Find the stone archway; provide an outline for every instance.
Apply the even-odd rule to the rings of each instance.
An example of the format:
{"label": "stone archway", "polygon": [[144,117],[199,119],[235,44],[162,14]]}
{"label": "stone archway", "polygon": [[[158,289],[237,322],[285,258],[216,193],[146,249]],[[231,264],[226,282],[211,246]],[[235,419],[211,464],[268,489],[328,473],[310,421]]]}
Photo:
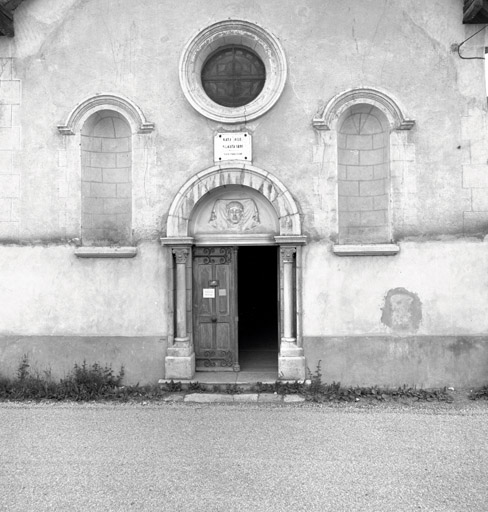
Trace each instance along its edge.
{"label": "stone archway", "polygon": [[[301,276],[300,272],[301,246],[306,242],[306,237],[302,235],[299,208],[292,195],[281,181],[270,173],[246,163],[231,163],[211,167],[197,174],[187,181],[176,195],[169,209],[166,227],[166,237],[161,238],[162,245],[169,247],[172,255],[171,262],[173,266],[173,285],[175,301],[170,307],[169,338],[169,346],[165,362],[165,379],[192,379],[195,372],[195,356],[192,337],[192,301],[188,300],[192,285],[188,277],[192,271],[192,249],[195,243],[205,245],[205,237],[196,240],[191,234],[191,218],[202,199],[217,189],[224,187],[232,188],[238,186],[250,189],[262,196],[264,201],[268,202],[276,215],[278,234],[274,234],[266,243],[280,247],[280,307],[282,319],[280,333],[280,350],[278,358],[278,377],[287,380],[305,379],[305,359],[300,337],[301,317],[300,282]],[[228,240],[221,243],[228,246],[249,243],[249,238],[244,239],[247,235],[236,233]]]}
{"label": "stone archway", "polygon": [[218,187],[233,185],[240,185],[254,189],[264,196],[273,206],[279,221],[280,236],[301,236],[301,224],[298,206],[290,193],[282,182],[270,173],[259,168],[245,163],[239,164],[233,164],[213,166],[197,174],[185,183],[173,200],[169,210],[166,229],[166,236],[174,238],[189,237],[189,222],[194,207],[201,198],[210,191]]}

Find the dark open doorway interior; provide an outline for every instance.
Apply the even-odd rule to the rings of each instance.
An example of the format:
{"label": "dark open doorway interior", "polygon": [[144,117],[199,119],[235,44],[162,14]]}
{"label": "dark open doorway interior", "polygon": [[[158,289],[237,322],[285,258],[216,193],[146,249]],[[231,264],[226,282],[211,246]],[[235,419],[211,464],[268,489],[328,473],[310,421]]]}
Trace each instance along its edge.
{"label": "dark open doorway interior", "polygon": [[278,370],[278,320],[277,247],[239,247],[238,256],[238,314],[239,318],[238,331],[239,359],[241,370]]}

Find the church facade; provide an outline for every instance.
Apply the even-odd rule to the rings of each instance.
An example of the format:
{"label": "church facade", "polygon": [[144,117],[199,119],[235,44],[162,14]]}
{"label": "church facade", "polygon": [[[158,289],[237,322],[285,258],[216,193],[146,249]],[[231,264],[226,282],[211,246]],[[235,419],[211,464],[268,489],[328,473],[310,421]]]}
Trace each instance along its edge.
{"label": "church facade", "polygon": [[379,2],[375,0],[238,2],[83,0],[4,0],[0,6],[0,235],[0,373],[13,375],[25,354],[33,367],[59,378],[83,361],[124,367],[127,383],[155,383],[160,379],[198,379],[199,372],[254,371],[265,361],[279,380],[301,380],[320,367],[323,381],[355,385],[473,386],[486,383],[488,370],[488,131],[484,59],[486,43],[484,3],[465,0]]}

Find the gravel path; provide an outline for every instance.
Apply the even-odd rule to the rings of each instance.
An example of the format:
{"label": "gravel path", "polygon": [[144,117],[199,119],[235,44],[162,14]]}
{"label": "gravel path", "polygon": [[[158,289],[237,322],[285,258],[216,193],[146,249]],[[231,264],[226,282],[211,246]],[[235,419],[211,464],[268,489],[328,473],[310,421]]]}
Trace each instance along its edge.
{"label": "gravel path", "polygon": [[414,407],[382,405],[377,407],[292,405],[152,403],[147,404],[18,404],[0,403],[0,511],[217,511],[348,511],[488,511],[488,406],[478,404],[461,410],[436,404]]}

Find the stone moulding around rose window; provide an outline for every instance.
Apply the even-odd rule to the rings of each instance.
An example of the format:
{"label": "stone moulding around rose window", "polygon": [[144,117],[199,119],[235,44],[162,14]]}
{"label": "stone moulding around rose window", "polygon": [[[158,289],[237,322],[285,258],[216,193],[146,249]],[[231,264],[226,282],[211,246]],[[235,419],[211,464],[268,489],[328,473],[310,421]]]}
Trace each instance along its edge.
{"label": "stone moulding around rose window", "polygon": [[[180,58],[179,69],[180,85],[185,96],[194,109],[202,115],[212,120],[222,123],[243,123],[254,119],[264,114],[273,107],[280,97],[285,85],[287,74],[287,65],[285,55],[280,42],[274,35],[257,24],[242,20],[230,19],[214,23],[200,31],[187,43]],[[217,104],[206,95],[201,80],[201,70],[207,58],[219,48],[228,45],[236,45],[246,47],[256,53],[264,63],[266,70],[266,80],[262,91],[254,100],[247,104],[239,107],[228,107]]]}
{"label": "stone moulding around rose window", "polygon": [[92,115],[97,112],[104,110],[110,110],[115,111],[123,115],[131,125],[131,129],[133,133],[147,134],[153,132],[155,124],[147,121],[141,109],[132,101],[120,95],[111,93],[101,93],[87,98],[74,107],[68,116],[64,124],[58,124],[57,129],[63,135],[73,135],[80,131],[85,121]]}

